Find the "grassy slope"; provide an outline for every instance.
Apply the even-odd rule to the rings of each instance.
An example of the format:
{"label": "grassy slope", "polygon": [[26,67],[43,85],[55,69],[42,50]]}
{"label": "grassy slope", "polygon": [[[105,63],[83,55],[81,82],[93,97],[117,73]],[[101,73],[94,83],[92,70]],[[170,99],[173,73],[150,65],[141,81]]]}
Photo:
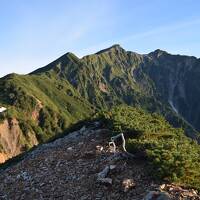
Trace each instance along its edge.
{"label": "grassy slope", "polygon": [[[89,102],[83,99],[77,92],[66,80],[58,79],[52,75],[49,77],[43,74],[44,75],[27,75],[23,76],[17,75],[10,75],[5,78],[0,80],[0,87],[1,91],[0,98],[0,104],[8,108],[8,112],[6,114],[5,118],[12,118],[14,117],[18,119],[25,135],[27,131],[35,132],[36,135],[40,142],[48,141],[47,140],[55,135],[64,131],[69,125],[78,121],[79,120],[87,118],[93,111],[93,109]],[[39,113],[39,119],[35,121],[32,117],[32,114],[36,109]],[[41,102],[42,108],[38,108],[38,102]]]}
{"label": "grassy slope", "polygon": [[[182,118],[175,113],[171,108],[171,107],[161,95],[159,91],[156,87],[154,81],[150,78],[149,73],[145,69],[149,66],[153,66],[156,62],[156,57],[154,62],[150,55],[140,55],[132,52],[128,52],[119,46],[116,45],[112,47],[92,55],[86,56],[80,59],[71,53],[68,53],[43,68],[39,69],[32,73],[40,75],[45,74],[51,77],[53,75],[58,80],[61,78],[67,80],[79,93],[82,97],[91,103],[95,107],[101,109],[110,109],[110,107],[123,103],[133,106],[139,106],[150,112],[156,112],[162,115],[175,127],[183,127],[187,130],[187,134],[191,137],[198,138],[197,134],[191,126]],[[152,53],[153,54],[166,53],[159,50]],[[102,91],[100,88],[101,85],[105,86],[106,91]],[[156,67],[149,67],[153,69]]]}

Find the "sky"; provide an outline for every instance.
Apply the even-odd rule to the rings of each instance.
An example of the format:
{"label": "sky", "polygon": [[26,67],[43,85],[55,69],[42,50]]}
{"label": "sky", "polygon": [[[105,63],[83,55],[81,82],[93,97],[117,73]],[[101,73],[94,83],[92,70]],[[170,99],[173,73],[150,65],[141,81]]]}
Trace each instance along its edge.
{"label": "sky", "polygon": [[114,44],[120,44],[124,49],[140,53],[148,53],[157,49],[161,49],[173,54],[179,54],[190,55],[200,57],[200,0],[75,0],[0,0],[0,77],[12,72],[24,74],[28,73],[51,62],[62,55],[68,52],[72,52],[79,57],[97,52]]}

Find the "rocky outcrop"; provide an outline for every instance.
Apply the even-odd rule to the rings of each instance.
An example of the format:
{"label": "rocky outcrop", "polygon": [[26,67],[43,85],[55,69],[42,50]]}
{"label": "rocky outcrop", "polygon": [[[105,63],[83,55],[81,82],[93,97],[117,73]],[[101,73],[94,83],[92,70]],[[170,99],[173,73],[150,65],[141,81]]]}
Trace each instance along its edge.
{"label": "rocky outcrop", "polygon": [[19,123],[14,117],[13,119],[5,120],[0,124],[0,142],[1,146],[0,159],[0,163],[2,163],[11,158],[21,153],[22,152],[24,152],[24,147],[25,149],[27,144],[31,146],[37,145],[39,143],[38,142],[35,136],[29,132],[28,132],[25,137],[19,125]]}
{"label": "rocky outcrop", "polygon": [[38,99],[34,97],[37,103],[33,111],[32,112],[31,117],[34,121],[38,123],[40,112],[40,111],[43,107],[43,106],[42,102]]}
{"label": "rocky outcrop", "polygon": [[[159,93],[160,97],[164,102],[169,104],[173,110],[188,122],[195,128],[200,131],[199,121],[200,117],[199,115],[200,103],[199,105],[200,92],[198,88],[200,75],[200,63],[198,58],[188,56],[172,55],[168,53],[159,50],[151,53],[147,55],[147,61],[143,64],[142,69],[143,73],[145,73],[150,79],[153,83],[155,87],[155,93]],[[157,55],[159,51],[159,56]]]}

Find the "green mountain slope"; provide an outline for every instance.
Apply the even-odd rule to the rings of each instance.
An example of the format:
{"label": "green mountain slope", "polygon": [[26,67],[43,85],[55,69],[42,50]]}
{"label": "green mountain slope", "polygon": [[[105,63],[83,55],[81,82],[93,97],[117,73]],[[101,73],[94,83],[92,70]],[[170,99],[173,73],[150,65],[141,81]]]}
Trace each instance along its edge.
{"label": "green mountain slope", "polygon": [[[126,51],[118,45],[116,45],[92,55],[86,56],[81,59],[70,53],[63,56],[49,65],[32,73],[35,74],[40,74],[44,73],[51,74],[56,74],[59,78],[63,78],[69,81],[78,91],[83,97],[96,107],[100,108],[108,108],[114,105],[122,103],[134,106],[140,105],[143,108],[151,112],[157,112],[165,116],[170,123],[177,127],[183,126],[185,127],[189,127],[187,133],[192,137],[196,138],[192,130],[193,128],[199,130],[200,119],[198,110],[199,106],[198,101],[200,94],[198,87],[198,83],[199,79],[195,78],[200,74],[192,71],[198,69],[199,60],[193,57],[171,55],[161,50],[157,50],[147,55],[140,55],[134,52]],[[190,83],[190,77],[194,75],[194,73],[197,74]],[[187,88],[191,87],[192,94]]]}
{"label": "green mountain slope", "polygon": [[[7,108],[7,112],[1,114],[2,131],[0,127],[0,135],[3,157],[8,158],[16,155],[21,152],[30,148],[34,145],[38,143],[44,142],[58,134],[62,133],[68,127],[79,120],[87,118],[93,111],[93,107],[87,100],[83,99],[75,89],[66,80],[58,79],[53,76],[49,77],[46,75],[26,75],[24,76],[12,74],[0,80],[0,88],[1,92],[0,97],[0,104]],[[18,136],[14,141],[8,136],[13,134]],[[33,138],[37,141],[33,143]],[[5,127],[5,124],[9,124],[10,125]],[[11,134],[11,129],[13,130]]]}
{"label": "green mountain slope", "polygon": [[[92,116],[97,110],[108,109],[116,105],[123,104],[142,107],[145,111],[156,112],[162,115],[173,125],[177,127],[182,127],[186,130],[186,134],[193,138],[198,139],[198,134],[194,129],[200,130],[199,123],[200,118],[198,112],[200,105],[198,101],[200,94],[198,86],[199,68],[199,60],[193,57],[171,55],[165,52],[159,50],[143,56],[133,52],[126,51],[118,45],[114,46],[91,55],[86,56],[80,59],[71,53],[67,53],[48,65],[33,72],[28,75],[22,75],[12,74],[0,79],[0,105],[9,109],[1,115],[0,138],[2,157],[8,158],[14,156],[38,143],[46,141],[52,137],[61,133],[72,124],[80,120]],[[10,132],[16,135],[14,144]]]}

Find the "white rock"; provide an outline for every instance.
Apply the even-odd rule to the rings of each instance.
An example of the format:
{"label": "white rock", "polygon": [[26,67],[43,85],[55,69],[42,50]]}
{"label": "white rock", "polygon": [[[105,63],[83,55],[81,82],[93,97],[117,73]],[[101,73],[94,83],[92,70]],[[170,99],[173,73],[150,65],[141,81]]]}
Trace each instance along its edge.
{"label": "white rock", "polygon": [[7,110],[8,109],[4,107],[0,107],[0,113],[1,113]]}
{"label": "white rock", "polygon": [[162,190],[165,189],[166,185],[165,184],[161,184],[163,185],[160,185],[160,189]]}
{"label": "white rock", "polygon": [[74,149],[72,147],[68,147],[67,149],[68,151],[72,151]]}
{"label": "white rock", "polygon": [[96,149],[101,152],[103,150],[103,146],[98,145],[97,144]]}
{"label": "white rock", "polygon": [[116,168],[116,165],[111,165],[109,166],[110,170],[112,170]]}

